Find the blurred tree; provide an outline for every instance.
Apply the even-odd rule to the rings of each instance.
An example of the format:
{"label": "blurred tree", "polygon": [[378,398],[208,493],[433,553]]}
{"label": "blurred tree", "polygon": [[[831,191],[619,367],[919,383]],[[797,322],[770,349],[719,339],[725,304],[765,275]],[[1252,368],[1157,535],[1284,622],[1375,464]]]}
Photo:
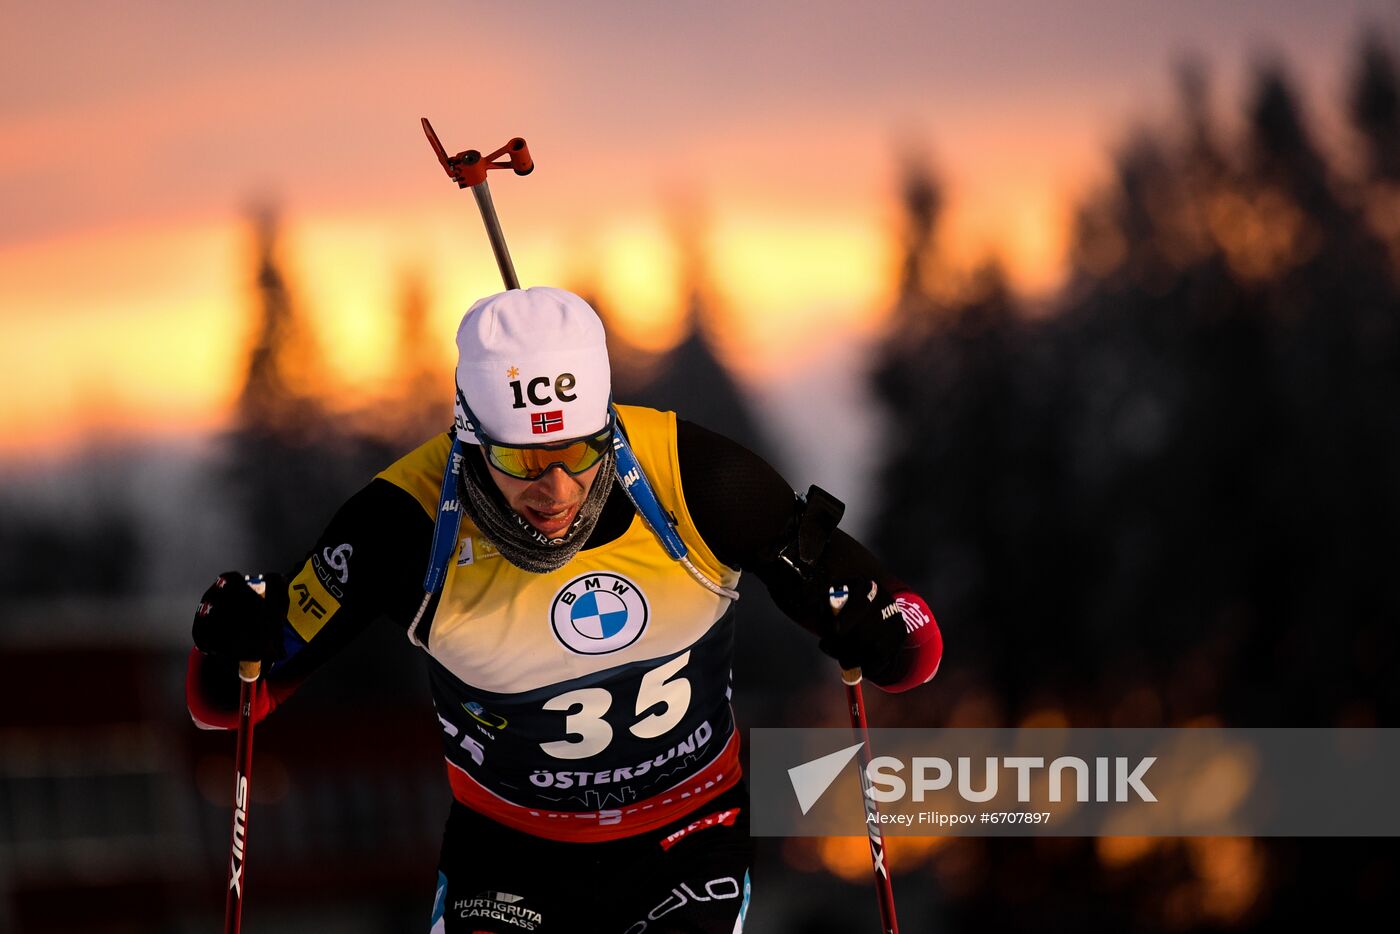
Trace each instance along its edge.
{"label": "blurred tree", "polygon": [[443,335],[432,333],[429,324],[429,300],[426,282],[420,270],[410,269],[401,272],[397,313],[397,336],[394,373],[388,393],[381,397],[361,400],[346,422],[351,441],[362,448],[366,458],[376,458],[381,468],[400,453],[416,446],[435,434],[449,429],[452,421],[452,366],[441,348],[447,345]]}
{"label": "blurred tree", "polygon": [[248,553],[239,558],[259,570],[284,570],[298,563],[339,504],[389,462],[383,446],[352,430],[341,406],[334,411],[323,404],[319,395],[327,388],[315,341],[303,319],[282,270],[276,211],[264,206],[251,214],[254,297],[251,309],[254,321],[244,384],[239,397],[235,426],[226,437],[227,462],[218,495],[232,495],[246,528]]}
{"label": "blurred tree", "polygon": [[[1056,399],[1044,347],[1021,318],[999,263],[989,260],[953,299],[935,297],[953,291],[930,280],[934,270],[947,269],[936,252],[941,199],[937,182],[917,163],[909,162],[902,190],[905,220],[898,300],[890,339],[874,363],[875,392],[896,416],[887,465],[878,482],[885,502],[877,520],[874,547],[897,572],[923,589],[941,618],[979,621],[956,635],[961,647],[982,664],[1017,665],[1024,656],[995,649],[1006,638],[1022,631],[1036,639],[1045,611],[1024,612],[1040,600],[1051,600],[1062,579],[1049,572],[1062,545],[1042,539],[1041,532],[1063,528],[1040,511],[1058,508],[1058,498],[1040,495],[1056,473],[1044,431]],[[1015,687],[1026,683],[1007,670],[997,681]]]}
{"label": "blurred tree", "polygon": [[238,401],[238,424],[241,429],[272,435],[294,436],[317,430],[325,414],[312,393],[323,378],[317,347],[292,298],[281,265],[278,216],[274,208],[262,204],[250,211],[254,294],[254,323],[244,383]]}
{"label": "blurred tree", "polygon": [[1358,65],[1354,73],[1350,101],[1350,118],[1363,143],[1366,157],[1365,172],[1358,197],[1377,236],[1387,244],[1396,274],[1400,277],[1400,77],[1393,52],[1372,33],[1368,33],[1361,45]]}
{"label": "blurred tree", "polygon": [[441,351],[444,341],[430,330],[429,313],[430,303],[425,279],[421,271],[414,270],[403,273],[399,309],[399,356],[401,415],[396,419],[398,440],[414,443],[450,427],[452,420],[452,366]]}
{"label": "blurred tree", "polygon": [[[1100,711],[1125,692],[1119,671],[1137,671],[1175,719],[1213,711],[1254,723],[1335,716],[1345,705],[1353,667],[1347,641],[1324,647],[1309,627],[1321,616],[1351,623],[1395,602],[1382,590],[1348,581],[1385,551],[1377,536],[1399,507],[1391,483],[1399,433],[1393,410],[1396,294],[1388,256],[1312,141],[1283,69],[1268,64],[1257,74],[1245,143],[1231,161],[1210,118],[1205,70],[1190,62],[1180,72],[1182,126],[1170,133],[1141,130],[1119,151],[1116,184],[1080,206],[1069,285],[1058,313],[1045,321],[1021,317],[994,268],[987,268],[951,306],[930,297],[924,272],[937,227],[936,185],[916,174],[905,182],[906,247],[892,337],[876,367],[876,391],[896,414],[879,547],[929,592],[973,665],[1007,702],[1049,698],[1075,709]],[[1249,661],[1281,652],[1311,656],[1328,676],[1329,705],[1294,690],[1302,669]],[[1215,672],[1210,690],[1173,676],[1191,664]],[[1220,678],[1234,664],[1251,671],[1250,678]]]}
{"label": "blurred tree", "polygon": [[[1393,55],[1372,36],[1361,46],[1350,110],[1368,157],[1359,178],[1328,162],[1281,63],[1258,66],[1240,135],[1227,138],[1211,118],[1208,73],[1197,61],[1181,66],[1179,122],[1133,133],[1116,154],[1114,181],[1078,206],[1068,285],[1053,316],[1031,320],[1020,313],[993,266],[951,301],[932,297],[926,270],[937,239],[937,186],[916,175],[904,184],[905,250],[891,335],[873,371],[877,393],[894,415],[877,548],[930,597],[950,646],[941,677],[954,723],[965,705],[988,725],[1008,725],[1049,707],[1081,725],[1183,724],[1204,716],[1237,726],[1378,725],[1400,714],[1400,641],[1391,622],[1400,612],[1400,596],[1387,584],[1393,529],[1400,519],[1400,293],[1394,246],[1400,211],[1376,213],[1396,184],[1397,84]],[[1008,842],[979,849],[987,871],[957,912],[965,924],[1030,930],[1049,917],[1073,920],[1086,895],[1120,926],[1149,930],[1168,927],[1158,884],[1171,878],[1176,927],[1327,922],[1327,911],[1295,894],[1307,887],[1378,902],[1374,879],[1394,862],[1374,845],[1272,841],[1230,851],[1252,888],[1230,913],[1212,914],[1202,893],[1213,871],[1191,846],[1150,847],[1130,884],[1090,847],[1069,843],[1051,859],[1033,846]],[[1068,869],[1064,891],[1040,885],[1033,900],[1007,899],[999,878],[1043,879]]]}
{"label": "blurred tree", "polygon": [[902,238],[903,246],[897,295],[898,305],[926,303],[930,298],[928,288],[934,275],[937,224],[943,203],[941,189],[932,173],[926,170],[917,156],[910,154],[906,158],[903,176],[902,202],[904,210]]}
{"label": "blurred tree", "polygon": [[636,346],[603,306],[593,304],[607,324],[610,357],[614,372],[614,394],[618,401],[680,412],[684,418],[730,437],[778,465],[773,444],[763,435],[745,394],[721,359],[718,346],[724,324],[705,256],[702,208],[695,197],[674,197],[670,209],[670,228],[679,258],[680,288],[683,305],[683,335],[677,344],[654,359]]}
{"label": "blurred tree", "polygon": [[1374,179],[1400,183],[1400,76],[1393,53],[1373,32],[1362,40],[1359,62],[1354,75],[1350,101],[1350,117],[1366,143],[1369,176]]}

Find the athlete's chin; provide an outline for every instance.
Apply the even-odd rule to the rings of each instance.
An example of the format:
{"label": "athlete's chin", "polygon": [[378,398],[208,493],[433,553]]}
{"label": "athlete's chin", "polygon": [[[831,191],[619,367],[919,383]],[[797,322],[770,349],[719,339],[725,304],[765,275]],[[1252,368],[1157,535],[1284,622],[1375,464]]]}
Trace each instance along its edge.
{"label": "athlete's chin", "polygon": [[539,510],[533,507],[525,505],[522,512],[527,521],[538,531],[550,538],[562,538],[574,522],[580,507],[576,505],[560,512],[556,510]]}

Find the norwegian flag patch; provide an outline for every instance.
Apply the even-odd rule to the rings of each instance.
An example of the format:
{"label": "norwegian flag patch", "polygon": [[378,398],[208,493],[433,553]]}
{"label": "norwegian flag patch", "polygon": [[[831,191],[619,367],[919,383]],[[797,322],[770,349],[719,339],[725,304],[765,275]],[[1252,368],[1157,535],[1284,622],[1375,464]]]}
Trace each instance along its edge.
{"label": "norwegian flag patch", "polygon": [[544,434],[563,430],[564,422],[562,409],[531,414],[532,434]]}

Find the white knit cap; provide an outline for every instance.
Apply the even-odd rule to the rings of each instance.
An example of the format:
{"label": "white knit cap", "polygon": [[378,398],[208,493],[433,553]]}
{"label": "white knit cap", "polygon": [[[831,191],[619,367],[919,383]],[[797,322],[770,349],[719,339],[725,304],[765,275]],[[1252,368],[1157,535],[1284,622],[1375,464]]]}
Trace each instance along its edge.
{"label": "white knit cap", "polygon": [[[596,434],[607,425],[610,394],[610,369],[603,326],[596,312],[578,295],[549,286],[501,292],[477,301],[465,315],[456,334],[459,357],[456,372],[456,387],[480,423],[479,429],[494,442],[523,445],[554,442]],[[457,435],[463,442],[477,443],[458,398],[455,409]]]}

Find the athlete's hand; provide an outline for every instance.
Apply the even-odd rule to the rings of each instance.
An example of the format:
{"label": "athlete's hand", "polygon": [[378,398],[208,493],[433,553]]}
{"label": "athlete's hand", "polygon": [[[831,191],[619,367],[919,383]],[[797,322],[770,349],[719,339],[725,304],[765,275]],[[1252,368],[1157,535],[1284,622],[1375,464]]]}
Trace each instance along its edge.
{"label": "athlete's hand", "polygon": [[871,579],[833,583],[829,592],[829,612],[835,612],[819,643],[819,648],[840,663],[843,669],[861,668],[868,677],[878,682],[882,672],[894,659],[904,645],[907,633],[905,621],[894,594],[886,593]]}
{"label": "athlete's hand", "polygon": [[279,575],[265,575],[266,591],[264,596],[255,591],[242,572],[233,571],[222,574],[204,594],[194,617],[193,638],[199,650],[209,655],[233,658],[242,661],[274,661],[284,656],[282,624],[286,617],[288,599],[286,583]]}

